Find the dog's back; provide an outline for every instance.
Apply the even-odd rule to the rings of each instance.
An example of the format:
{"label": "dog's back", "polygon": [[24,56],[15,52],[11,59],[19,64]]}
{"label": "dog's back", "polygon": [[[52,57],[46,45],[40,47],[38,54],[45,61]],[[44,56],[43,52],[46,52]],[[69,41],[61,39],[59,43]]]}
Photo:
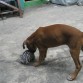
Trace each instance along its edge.
{"label": "dog's back", "polygon": [[42,45],[50,47],[53,47],[58,46],[64,44],[69,44],[69,43],[78,41],[82,36],[82,32],[79,30],[73,27],[67,25],[61,24],[57,24],[49,26],[39,28],[35,33],[36,33],[36,37],[35,35],[37,43],[40,42],[41,44]]}

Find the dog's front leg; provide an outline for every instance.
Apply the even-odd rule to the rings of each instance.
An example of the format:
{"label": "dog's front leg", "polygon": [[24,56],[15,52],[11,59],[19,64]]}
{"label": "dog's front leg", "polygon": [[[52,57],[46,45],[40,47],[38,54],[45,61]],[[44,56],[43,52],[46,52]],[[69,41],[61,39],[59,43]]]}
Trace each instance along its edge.
{"label": "dog's front leg", "polygon": [[47,48],[39,48],[39,58],[34,64],[35,67],[40,65],[45,59],[46,58]]}

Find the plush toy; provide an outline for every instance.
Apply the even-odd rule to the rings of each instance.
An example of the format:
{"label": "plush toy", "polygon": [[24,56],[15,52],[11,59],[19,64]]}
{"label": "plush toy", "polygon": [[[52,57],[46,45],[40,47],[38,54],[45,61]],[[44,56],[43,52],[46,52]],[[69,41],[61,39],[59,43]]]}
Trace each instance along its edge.
{"label": "plush toy", "polygon": [[25,51],[25,53],[24,51],[22,55],[20,55],[20,62],[23,64],[27,64],[34,61],[35,60],[35,56],[34,53],[33,53],[28,50]]}

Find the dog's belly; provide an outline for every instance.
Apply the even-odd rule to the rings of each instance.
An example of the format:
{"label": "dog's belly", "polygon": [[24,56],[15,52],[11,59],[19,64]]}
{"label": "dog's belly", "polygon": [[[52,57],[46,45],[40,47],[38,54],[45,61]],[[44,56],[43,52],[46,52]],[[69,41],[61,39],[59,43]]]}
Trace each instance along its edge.
{"label": "dog's belly", "polygon": [[46,43],[44,46],[48,48],[55,47],[62,45],[66,45],[65,44],[61,43],[49,43],[51,44]]}

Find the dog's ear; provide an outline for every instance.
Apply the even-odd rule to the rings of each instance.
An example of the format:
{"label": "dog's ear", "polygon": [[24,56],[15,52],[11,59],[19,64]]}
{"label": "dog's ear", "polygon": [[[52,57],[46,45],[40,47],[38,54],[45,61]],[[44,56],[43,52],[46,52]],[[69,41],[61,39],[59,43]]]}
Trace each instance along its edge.
{"label": "dog's ear", "polygon": [[23,49],[25,49],[25,45],[26,45],[24,40],[22,47],[23,45]]}
{"label": "dog's ear", "polygon": [[26,44],[27,46],[27,41],[26,39],[23,43],[23,49],[25,49]]}
{"label": "dog's ear", "polygon": [[29,41],[27,40],[26,39],[23,43],[23,49],[25,49],[25,47],[29,48]]}

